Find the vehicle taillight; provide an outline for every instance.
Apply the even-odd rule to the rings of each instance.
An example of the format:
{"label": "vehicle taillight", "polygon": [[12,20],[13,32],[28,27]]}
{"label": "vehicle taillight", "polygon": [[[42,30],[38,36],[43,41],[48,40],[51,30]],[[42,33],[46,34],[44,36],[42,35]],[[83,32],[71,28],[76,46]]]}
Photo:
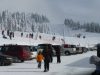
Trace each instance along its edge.
{"label": "vehicle taillight", "polygon": [[64,45],[64,48],[68,48],[68,45]]}

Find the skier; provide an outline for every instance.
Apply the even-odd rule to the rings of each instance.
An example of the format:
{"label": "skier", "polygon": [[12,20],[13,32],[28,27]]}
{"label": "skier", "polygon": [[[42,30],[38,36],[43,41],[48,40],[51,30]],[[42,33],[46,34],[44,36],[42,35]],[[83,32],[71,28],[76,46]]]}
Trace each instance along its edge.
{"label": "skier", "polygon": [[10,39],[12,39],[12,33],[11,31],[9,35]]}
{"label": "skier", "polygon": [[21,37],[23,37],[23,32],[21,32]]}
{"label": "skier", "polygon": [[9,30],[7,30],[7,36],[9,36]]}
{"label": "skier", "polygon": [[8,38],[6,37],[4,33],[3,38],[6,39]]}
{"label": "skier", "polygon": [[2,30],[2,35],[4,35],[4,30]]}

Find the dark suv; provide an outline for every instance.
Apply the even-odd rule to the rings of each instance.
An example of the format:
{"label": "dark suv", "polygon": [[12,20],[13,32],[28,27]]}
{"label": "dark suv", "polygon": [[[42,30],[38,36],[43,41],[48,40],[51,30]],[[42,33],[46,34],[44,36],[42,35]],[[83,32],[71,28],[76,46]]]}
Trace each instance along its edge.
{"label": "dark suv", "polygon": [[12,57],[11,57],[7,55],[1,54],[0,52],[0,66],[7,66],[12,64]]}
{"label": "dark suv", "polygon": [[2,46],[1,47],[1,53],[12,56],[13,58],[19,61],[24,62],[26,60],[30,59],[31,57],[31,53],[28,46],[24,45],[4,45]]}
{"label": "dark suv", "polygon": [[47,46],[48,48],[48,49],[52,51],[53,49],[51,44],[38,44],[38,51],[41,50],[41,51],[45,49]]}

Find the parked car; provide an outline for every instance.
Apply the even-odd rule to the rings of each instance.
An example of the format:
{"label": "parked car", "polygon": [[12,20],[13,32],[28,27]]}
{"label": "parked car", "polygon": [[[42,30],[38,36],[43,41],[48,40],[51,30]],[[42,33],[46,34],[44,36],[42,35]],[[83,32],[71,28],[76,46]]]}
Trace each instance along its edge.
{"label": "parked car", "polygon": [[29,49],[29,46],[23,45],[4,45],[2,46],[1,47],[1,52],[4,54],[12,56],[15,60],[16,61],[25,62],[23,61],[27,60],[31,58],[31,53]]}
{"label": "parked car", "polygon": [[30,47],[30,51],[32,54],[31,55],[31,59],[32,59],[36,58],[37,54],[37,46],[30,46],[29,49]]}
{"label": "parked car", "polygon": [[83,47],[76,47],[77,54],[80,54],[84,52],[84,51]]}
{"label": "parked car", "polygon": [[38,44],[38,51],[37,52],[41,51],[42,52],[48,45],[48,49],[51,50],[53,56],[55,51],[54,48],[53,49],[52,44]]}
{"label": "parked car", "polygon": [[77,53],[76,49],[76,45],[64,44],[62,44],[61,49],[64,55],[68,55],[75,54]]}
{"label": "parked car", "polygon": [[54,57],[56,54],[56,50],[59,50],[61,55],[62,52],[61,47],[60,45],[52,45],[52,46],[54,49]]}
{"label": "parked car", "polygon": [[11,65],[13,60],[12,57],[11,57],[7,55],[1,54],[0,52],[0,66],[6,66]]}
{"label": "parked car", "polygon": [[88,50],[88,48],[84,47],[82,47],[84,53],[86,53]]}
{"label": "parked car", "polygon": [[91,51],[96,51],[97,49],[97,47],[95,46],[93,47],[88,47],[88,50]]}

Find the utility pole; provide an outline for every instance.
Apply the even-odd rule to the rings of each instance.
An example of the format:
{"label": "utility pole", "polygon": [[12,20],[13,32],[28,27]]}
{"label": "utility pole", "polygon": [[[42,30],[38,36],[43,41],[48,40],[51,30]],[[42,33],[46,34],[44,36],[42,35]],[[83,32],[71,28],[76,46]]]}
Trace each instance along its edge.
{"label": "utility pole", "polygon": [[65,44],[65,25],[64,23],[63,30],[63,44]]}

